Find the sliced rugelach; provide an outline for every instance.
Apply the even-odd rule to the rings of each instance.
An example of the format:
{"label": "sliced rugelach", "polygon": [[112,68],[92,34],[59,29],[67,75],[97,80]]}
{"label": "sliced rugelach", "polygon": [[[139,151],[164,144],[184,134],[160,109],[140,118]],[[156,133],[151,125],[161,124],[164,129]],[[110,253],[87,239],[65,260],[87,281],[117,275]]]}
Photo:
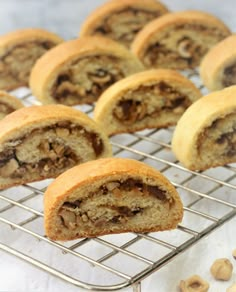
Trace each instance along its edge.
{"label": "sliced rugelach", "polygon": [[143,28],[137,35],[131,47],[133,52],[143,63],[147,67],[161,68],[182,69],[193,68],[199,65],[202,58],[207,52],[212,47],[217,43],[231,34],[229,28],[221,21],[214,16],[205,12],[195,11],[184,11],[180,12],[170,13],[160,17],[156,20],[152,21]]}
{"label": "sliced rugelach", "polygon": [[168,10],[161,2],[153,0],[114,0],[107,2],[92,12],[85,20],[83,24],[81,29],[80,36],[97,35],[105,36],[121,43],[127,47],[129,47],[137,33],[149,22],[168,12]]}
{"label": "sliced rugelach", "polygon": [[203,82],[206,87],[211,91],[219,90],[229,86],[236,85],[236,49],[235,51],[236,43],[236,34],[228,37],[217,44],[209,51],[203,59],[200,66],[200,75]]}
{"label": "sliced rugelach", "polygon": [[0,132],[0,189],[48,178],[56,177],[69,168],[86,161],[111,155],[111,147],[107,137],[91,118],[79,111],[62,105],[51,105],[47,106],[38,106],[22,108],[10,114],[0,121],[1,134]]}
{"label": "sliced rugelach", "polygon": [[46,234],[50,239],[57,240],[70,240],[81,237],[93,237],[108,234],[127,232],[151,232],[171,229],[175,228],[182,218],[183,214],[183,207],[179,196],[173,185],[159,172],[153,168],[141,162],[129,159],[115,158],[107,158],[85,163],[71,169],[60,176],[49,186],[45,194],[44,200],[45,228]]}
{"label": "sliced rugelach", "polygon": [[4,91],[0,90],[0,119],[4,118],[7,115],[11,113],[16,110],[21,108],[24,107],[24,106],[20,100],[18,98],[11,95]]}
{"label": "sliced rugelach", "polygon": [[176,71],[168,69],[153,69],[134,74],[117,82],[107,89],[100,97],[95,107],[94,114],[95,121],[100,124],[102,128],[106,131],[107,135],[111,135],[128,132],[133,132],[149,128],[164,128],[173,125],[175,125],[188,106],[201,97],[201,93],[193,83]]}
{"label": "sliced rugelach", "polygon": [[59,103],[67,105],[73,105],[87,103],[91,103],[97,100],[101,93],[108,87],[115,82],[129,75],[143,70],[143,66],[137,58],[127,49],[118,43],[106,38],[94,36],[95,37],[86,37],[79,39],[66,42],[52,49],[37,62],[32,71],[30,79],[30,86],[34,95],[44,104],[55,103]]}
{"label": "sliced rugelach", "polygon": [[7,34],[0,37],[0,89],[8,90],[12,90],[19,87],[24,86],[28,86],[29,78],[31,70],[36,61],[46,52],[53,47],[64,41],[60,37],[53,33],[40,29],[31,28],[29,29],[25,29],[17,30],[13,32]]}
{"label": "sliced rugelach", "polygon": [[204,170],[212,167],[221,166],[229,163],[236,162],[236,90],[236,86],[232,86],[220,91],[217,91],[203,97],[188,108],[179,121],[175,130],[172,142],[172,149],[179,161],[186,167],[192,170]]}

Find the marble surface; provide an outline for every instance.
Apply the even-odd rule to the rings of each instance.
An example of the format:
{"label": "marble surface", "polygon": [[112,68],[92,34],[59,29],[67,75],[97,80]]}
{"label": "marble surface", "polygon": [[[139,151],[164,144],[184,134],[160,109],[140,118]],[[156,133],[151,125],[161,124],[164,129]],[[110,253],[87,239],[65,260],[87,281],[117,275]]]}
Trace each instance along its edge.
{"label": "marble surface", "polygon": [[[232,250],[236,248],[236,237],[235,232],[236,218],[234,218],[187,250],[178,256],[172,261],[161,269],[153,274],[142,282],[142,291],[172,292],[177,291],[177,285],[181,279],[185,279],[193,274],[199,274],[210,283],[210,292],[223,292],[231,284],[236,281],[236,263],[233,259],[231,254]],[[1,21],[0,34],[6,33],[15,29],[27,27],[41,27],[57,33],[67,39],[77,36],[81,24],[91,10],[100,5],[105,0],[70,0],[66,1],[52,0],[7,0],[0,0],[0,17]],[[0,251],[0,291],[45,291],[49,292],[64,291],[82,291],[82,290],[52,276],[12,256]],[[171,10],[197,9],[207,11],[216,15],[222,19],[225,23],[231,27],[232,31],[236,31],[236,22],[235,1],[231,0],[220,1],[218,0],[187,0],[162,0]],[[223,257],[228,257],[234,264],[234,272],[232,278],[229,282],[218,282],[213,279],[209,272],[209,268],[214,259]],[[8,236],[8,232],[1,224],[0,229],[0,240]],[[28,245],[26,237],[25,246],[27,251],[31,253],[32,251]],[[53,256],[48,253],[48,256],[51,262]],[[133,291],[129,287],[123,291]],[[17,246],[17,242],[13,243]]]}

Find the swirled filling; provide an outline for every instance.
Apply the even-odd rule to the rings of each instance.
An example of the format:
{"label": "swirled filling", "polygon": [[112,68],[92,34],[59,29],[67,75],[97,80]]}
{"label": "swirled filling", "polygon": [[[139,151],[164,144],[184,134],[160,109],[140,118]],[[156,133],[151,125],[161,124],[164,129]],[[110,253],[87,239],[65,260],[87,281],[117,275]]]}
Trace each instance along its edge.
{"label": "swirled filling", "polygon": [[222,31],[215,27],[207,27],[203,25],[197,24],[188,24],[184,25],[178,25],[174,27],[172,31],[170,30],[163,35],[157,42],[153,41],[146,49],[143,56],[143,60],[144,64],[148,67],[155,67],[174,68],[178,69],[191,68],[198,66],[202,58],[211,47],[221,40],[225,38],[228,34]]}
{"label": "swirled filling", "polygon": [[121,63],[122,62],[119,58],[112,56],[107,56],[96,56],[86,57],[73,62],[69,68],[60,73],[52,89],[52,95],[57,102],[62,103],[68,105],[72,105],[86,103],[91,103],[97,100],[101,93],[112,84],[126,76],[126,71],[129,67],[124,64],[123,69]]}
{"label": "swirled filling", "polygon": [[89,193],[87,197],[82,199],[71,201],[65,201],[58,211],[58,214],[61,219],[62,224],[67,228],[74,231],[77,228],[86,228],[99,227],[123,224],[135,217],[146,216],[144,215],[152,211],[152,208],[161,211],[162,208],[168,210],[171,208],[174,203],[173,199],[163,190],[160,187],[146,184],[139,180],[131,178],[124,180],[117,180],[106,182],[96,190]]}
{"label": "swirled filling", "polygon": [[116,105],[113,111],[113,114],[116,119],[122,123],[127,125],[131,125],[135,122],[140,121],[145,121],[149,117],[158,117],[159,114],[164,111],[169,112],[181,115],[184,111],[191,103],[190,99],[186,95],[182,94],[171,86],[164,82],[160,82],[160,83],[148,86],[141,86],[135,90],[131,92],[124,94],[123,98]]}
{"label": "swirled filling", "polygon": [[43,55],[47,51],[55,45],[55,43],[48,41],[33,41],[27,42],[10,48],[7,53],[0,57],[0,88],[15,88],[21,86],[28,85],[28,81],[31,70],[37,59]]}
{"label": "swirled filling", "polygon": [[119,11],[114,12],[116,13],[111,14],[103,20],[101,24],[94,29],[94,34],[100,34],[107,37],[111,38],[121,43],[127,47],[129,47],[135,36],[147,23],[165,13],[159,10],[152,11],[130,8]]}
{"label": "swirled filling", "polygon": [[235,85],[236,83],[236,64],[233,64],[225,68],[224,73],[223,71],[222,85],[225,87],[232,86],[230,85]]}
{"label": "swirled filling", "polygon": [[[85,162],[88,158],[77,151],[78,145],[87,152],[88,156],[95,159],[103,152],[104,146],[102,141],[96,133],[87,131],[86,129],[81,126],[65,121],[39,129],[35,129],[26,135],[18,138],[19,139],[8,141],[5,145],[5,149],[0,154],[0,176],[4,177],[19,178],[23,177],[26,172],[29,173],[38,174],[43,177],[52,175],[53,176],[81,162]],[[75,140],[80,140],[79,143]]]}
{"label": "swirled filling", "polygon": [[215,153],[217,153],[217,160],[228,158],[231,158],[236,155],[236,117],[235,113],[231,113],[223,118],[220,118],[216,120],[208,127],[203,131],[199,137],[197,144],[198,145],[197,149],[200,156],[203,161],[205,158],[205,154],[208,153],[208,158],[215,162]]}

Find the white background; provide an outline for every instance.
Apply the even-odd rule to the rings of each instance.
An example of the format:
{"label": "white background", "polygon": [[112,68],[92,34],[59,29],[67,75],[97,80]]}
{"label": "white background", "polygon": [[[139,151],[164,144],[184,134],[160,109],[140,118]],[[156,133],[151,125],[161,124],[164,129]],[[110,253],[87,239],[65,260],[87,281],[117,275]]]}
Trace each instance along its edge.
{"label": "white background", "polygon": [[[172,292],[177,291],[177,285],[181,279],[185,279],[193,274],[198,274],[210,282],[212,292],[223,292],[231,283],[236,282],[236,276],[235,271],[230,282],[224,283],[213,280],[209,272],[210,265],[216,258],[223,257],[228,257],[233,262],[231,254],[232,250],[236,248],[236,218],[235,218],[202,240],[185,252],[180,255],[169,264],[152,275],[142,283],[142,291]],[[30,27],[42,27],[55,32],[68,39],[74,37],[78,34],[80,25],[89,13],[96,7],[106,1],[100,0],[71,0],[67,1],[51,0],[43,0],[39,1],[29,0],[0,0],[0,35],[17,28]],[[2,252],[0,252],[0,291],[79,291],[81,290],[70,285],[39,270],[24,262]],[[167,0],[163,1],[171,10],[197,9],[207,11],[214,14],[219,17],[234,31],[236,30],[236,3],[232,0]],[[0,228],[0,241],[3,233]],[[236,271],[236,262],[233,263]],[[128,289],[125,291],[132,291],[132,289]],[[6,232],[3,236],[7,236]]]}

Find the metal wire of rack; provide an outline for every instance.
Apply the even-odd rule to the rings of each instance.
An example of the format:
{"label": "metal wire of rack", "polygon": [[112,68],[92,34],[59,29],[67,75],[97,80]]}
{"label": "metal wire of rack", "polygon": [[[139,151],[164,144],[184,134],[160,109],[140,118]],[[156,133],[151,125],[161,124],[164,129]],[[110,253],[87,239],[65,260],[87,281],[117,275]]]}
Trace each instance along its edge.
{"label": "metal wire of rack", "polygon": [[[25,261],[65,281],[84,289],[100,291],[113,291],[132,286],[135,292],[141,291],[141,281],[165,265],[179,254],[194,244],[203,237],[225,223],[236,215],[236,202],[230,198],[230,192],[235,192],[236,165],[229,165],[202,172],[189,171],[178,163],[170,150],[170,145],[173,129],[169,128],[158,130],[147,130],[131,134],[118,135],[112,138],[113,152],[115,156],[133,158],[147,163],[155,167],[168,177],[177,189],[184,203],[184,218],[182,223],[178,225],[177,230],[156,233],[142,234],[135,234],[109,235],[91,239],[86,238],[66,243],[53,242],[44,236],[43,223],[43,194],[51,180],[26,185],[5,190],[0,192],[0,225],[1,233],[7,232],[8,236],[0,239],[0,249]],[[14,93],[28,105],[37,105],[40,103],[33,98],[28,90]],[[193,80],[198,87],[205,90],[200,84],[197,71],[187,72],[187,77]],[[58,259],[52,263],[48,262],[46,256],[49,252]],[[92,106],[78,107],[90,115],[93,110]],[[19,247],[19,240],[23,245],[27,241],[27,251]],[[80,271],[73,272],[72,267],[80,266]],[[83,273],[84,268],[89,272]],[[91,274],[89,280],[87,274]],[[9,236],[9,226],[11,231]]]}

